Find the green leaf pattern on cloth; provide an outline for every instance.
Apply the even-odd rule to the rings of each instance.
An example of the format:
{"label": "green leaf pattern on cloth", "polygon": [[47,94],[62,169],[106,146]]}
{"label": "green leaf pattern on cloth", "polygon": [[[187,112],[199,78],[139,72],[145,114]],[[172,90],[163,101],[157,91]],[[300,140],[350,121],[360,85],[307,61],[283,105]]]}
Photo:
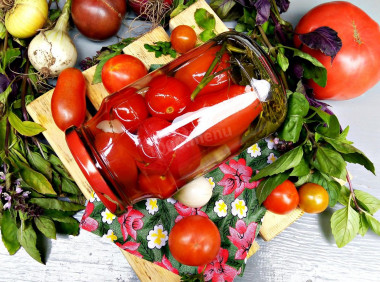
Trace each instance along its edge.
{"label": "green leaf pattern on cloth", "polygon": [[206,266],[204,274],[205,280],[231,281],[238,275],[243,275],[248,252],[259,231],[262,219],[266,211],[259,203],[254,189],[258,186],[259,181],[250,183],[249,179],[261,169],[276,160],[280,155],[275,149],[274,137],[268,137],[253,145],[237,156],[222,164],[217,168],[205,175],[213,187],[213,194],[209,202],[201,208],[191,208],[184,205],[171,198],[164,200],[150,198],[128,207],[125,213],[118,217],[109,212],[95,194],[89,201],[80,224],[81,228],[110,239],[119,247],[132,254],[145,259],[178,274],[193,273],[201,273],[205,267],[192,267],[181,264],[174,259],[169,250],[168,243],[168,236],[173,225],[184,217],[196,214],[210,218],[217,226],[220,231],[222,241],[220,250],[215,260]]}

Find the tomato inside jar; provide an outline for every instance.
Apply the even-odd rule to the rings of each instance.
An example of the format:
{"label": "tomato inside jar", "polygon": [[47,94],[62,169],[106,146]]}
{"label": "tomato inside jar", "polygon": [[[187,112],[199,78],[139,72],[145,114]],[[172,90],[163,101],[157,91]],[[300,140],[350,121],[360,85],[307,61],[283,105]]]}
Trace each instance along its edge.
{"label": "tomato inside jar", "polygon": [[[247,37],[235,32],[226,32],[213,40],[189,52],[127,87],[105,98],[97,114],[83,126],[76,130],[82,139],[99,173],[111,188],[113,198],[120,199],[119,203],[125,206],[133,204],[143,199],[154,197],[163,199],[171,197],[181,187],[195,178],[208,172],[277,129],[286,115],[286,97],[284,87],[263,51]],[[81,167],[86,162],[76,160]]]}

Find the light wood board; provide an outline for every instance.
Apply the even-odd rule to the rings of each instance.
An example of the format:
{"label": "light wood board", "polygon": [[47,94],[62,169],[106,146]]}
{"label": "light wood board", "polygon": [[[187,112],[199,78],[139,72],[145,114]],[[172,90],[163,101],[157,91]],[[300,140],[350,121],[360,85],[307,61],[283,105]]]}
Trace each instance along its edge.
{"label": "light wood board", "polygon": [[[51,114],[50,106],[53,89],[38,98],[28,105],[27,109],[33,120],[46,128],[43,133],[45,137],[65,166],[69,171],[86,198],[90,197],[92,192],[92,188],[84,177],[72,156],[66,143],[64,134],[55,124]],[[169,37],[165,30],[161,27],[159,27],[145,34],[129,45],[122,52],[133,55],[140,58],[143,63],[149,68],[151,64],[165,64],[174,59],[169,56],[163,56],[159,58],[155,58],[153,53],[147,52],[143,46],[146,43],[151,44],[158,41],[168,41]],[[124,255],[141,280],[158,281],[178,281],[179,277],[171,272],[164,269],[147,261],[132,255],[127,252],[122,251]],[[179,25],[186,24],[193,27],[198,35],[201,31],[194,20],[194,13],[197,8],[205,8],[216,17],[216,26],[215,31],[217,34],[229,30],[204,0],[198,0],[197,2],[174,18],[170,20],[169,27],[172,29]],[[266,240],[270,240],[293,222],[301,215],[282,216],[279,218],[273,214],[264,221],[260,233]],[[83,72],[86,80],[87,91],[87,95],[90,101],[96,109],[99,109],[102,101],[108,94],[102,83],[92,84],[92,80],[95,72],[96,65]],[[249,256],[253,255],[259,248],[255,241],[249,253]]]}

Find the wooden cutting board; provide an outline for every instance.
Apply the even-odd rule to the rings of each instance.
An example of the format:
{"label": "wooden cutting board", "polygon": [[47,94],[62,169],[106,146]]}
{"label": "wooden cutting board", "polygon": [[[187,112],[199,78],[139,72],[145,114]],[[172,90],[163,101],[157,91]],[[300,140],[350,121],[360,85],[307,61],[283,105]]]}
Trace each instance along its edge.
{"label": "wooden cutting board", "polygon": [[[91,196],[92,189],[78,167],[69,150],[66,143],[64,134],[55,124],[52,117],[50,106],[53,89],[38,98],[28,105],[27,110],[34,121],[45,127],[44,136],[68,170],[87,199]],[[149,68],[153,64],[165,64],[174,59],[169,56],[162,56],[159,58],[155,58],[154,53],[147,52],[143,45],[146,43],[151,44],[158,41],[169,41],[168,33],[161,27],[158,27],[153,30],[143,35],[131,44],[124,48],[123,52],[137,57]],[[122,252],[140,279],[146,281],[178,281],[179,277],[171,272],[161,267],[123,251]],[[177,16],[170,20],[169,25],[170,30],[174,29],[177,25],[185,24],[193,27],[198,35],[201,31],[194,19],[194,12],[199,8],[204,8],[214,15],[216,22],[215,32],[218,34],[229,30],[226,26],[204,0],[199,0]],[[260,230],[260,235],[266,240],[270,240],[291,224],[302,215],[302,211],[298,209],[288,215],[282,216],[267,212],[263,220],[263,224]],[[102,83],[92,84],[92,81],[96,67],[96,65],[83,72],[86,79],[87,93],[89,100],[96,109],[99,109],[102,101],[108,94]],[[255,241],[249,252],[249,256],[253,255],[260,247]],[[199,39],[197,43],[202,43]]]}

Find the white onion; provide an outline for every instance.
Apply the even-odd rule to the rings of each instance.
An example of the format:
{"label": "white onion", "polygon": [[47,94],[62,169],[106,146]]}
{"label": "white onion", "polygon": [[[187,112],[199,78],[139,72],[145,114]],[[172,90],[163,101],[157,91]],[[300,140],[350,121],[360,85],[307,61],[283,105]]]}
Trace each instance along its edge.
{"label": "white onion", "polygon": [[63,12],[53,29],[46,31],[42,31],[36,36],[33,39],[30,43],[28,50],[28,56],[31,63],[39,72],[48,77],[56,77],[66,68],[72,67],[76,64],[77,56],[77,51],[75,46],[67,31],[71,1],[72,0],[67,0],[65,5],[63,8]]}
{"label": "white onion", "polygon": [[175,199],[188,207],[197,208],[204,206],[211,198],[213,189],[209,181],[204,177],[199,177],[183,186],[173,197]]}

